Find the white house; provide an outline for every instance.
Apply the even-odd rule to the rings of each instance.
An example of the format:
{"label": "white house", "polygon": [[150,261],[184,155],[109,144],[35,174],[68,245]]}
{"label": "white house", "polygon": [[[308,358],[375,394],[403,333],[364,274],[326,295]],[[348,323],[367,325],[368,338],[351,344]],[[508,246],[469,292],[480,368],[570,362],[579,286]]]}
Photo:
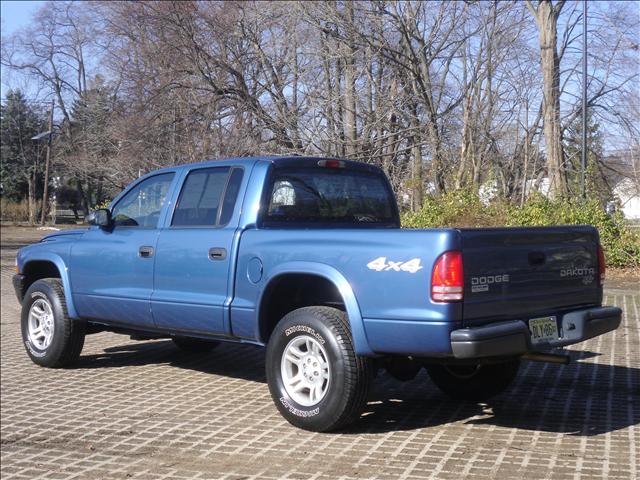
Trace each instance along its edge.
{"label": "white house", "polygon": [[616,198],[620,203],[623,215],[628,219],[640,220],[640,185],[630,178],[624,178],[615,185],[613,192]]}

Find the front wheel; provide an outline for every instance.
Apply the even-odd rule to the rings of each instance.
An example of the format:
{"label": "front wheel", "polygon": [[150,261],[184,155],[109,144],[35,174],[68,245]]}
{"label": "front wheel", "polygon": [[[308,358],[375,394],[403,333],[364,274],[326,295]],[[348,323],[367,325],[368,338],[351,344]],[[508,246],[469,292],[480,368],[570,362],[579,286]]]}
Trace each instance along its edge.
{"label": "front wheel", "polygon": [[31,285],[25,295],[23,302],[21,321],[22,338],[27,352],[32,361],[39,365],[47,367],[62,367],[72,364],[79,356],[84,345],[86,322],[71,319],[68,315],[61,279],[56,278],[39,279]]}
{"label": "front wheel", "polygon": [[293,425],[307,430],[321,432],[336,430],[356,420],[364,407],[373,374],[373,365],[371,359],[356,355],[345,312],[329,307],[306,307],[290,312],[277,324],[267,345],[266,374],[271,395],[280,413]]}
{"label": "front wheel", "polygon": [[520,361],[517,359],[495,364],[455,365],[427,365],[426,369],[435,385],[446,394],[452,398],[466,400],[483,400],[503,392],[513,381],[517,377]]}

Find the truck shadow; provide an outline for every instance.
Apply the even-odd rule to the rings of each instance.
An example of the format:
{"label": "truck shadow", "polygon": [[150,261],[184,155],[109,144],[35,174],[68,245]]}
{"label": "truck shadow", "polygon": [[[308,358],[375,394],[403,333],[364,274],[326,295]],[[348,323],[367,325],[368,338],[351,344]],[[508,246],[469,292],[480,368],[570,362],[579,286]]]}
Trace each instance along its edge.
{"label": "truck shadow", "polygon": [[378,433],[430,427],[457,422],[471,429],[475,425],[487,425],[536,431],[560,433],[577,436],[591,436],[615,431],[640,424],[640,369],[620,366],[592,363],[573,363],[567,366],[523,362],[518,378],[506,392],[484,402],[462,401],[452,400],[440,392],[423,371],[411,382],[399,382],[385,374],[379,376],[362,419],[345,433]]}
{"label": "truck shadow", "polygon": [[266,383],[264,368],[264,348],[246,344],[221,344],[209,352],[185,352],[176,347],[171,340],[161,340],[159,341],[144,341],[104,348],[103,353],[88,355],[82,355],[73,368],[86,369],[111,368],[157,364],[167,364],[174,367],[242,379],[255,382]]}
{"label": "truck shadow", "polygon": [[[347,434],[359,434],[414,430],[458,422],[471,429],[475,425],[488,425],[582,436],[593,436],[626,428],[640,423],[640,369],[621,366],[593,363],[599,354],[595,352],[569,352],[574,363],[563,365],[523,362],[518,378],[506,392],[485,402],[456,401],[445,396],[433,384],[424,370],[413,380],[406,382],[398,381],[383,371],[378,372],[365,410],[360,420],[340,433]],[[170,340],[135,343],[106,348],[102,354],[82,356],[76,368],[85,369],[164,364],[184,369],[264,383],[264,349],[247,345],[223,344],[209,353],[186,353],[177,349]]]}

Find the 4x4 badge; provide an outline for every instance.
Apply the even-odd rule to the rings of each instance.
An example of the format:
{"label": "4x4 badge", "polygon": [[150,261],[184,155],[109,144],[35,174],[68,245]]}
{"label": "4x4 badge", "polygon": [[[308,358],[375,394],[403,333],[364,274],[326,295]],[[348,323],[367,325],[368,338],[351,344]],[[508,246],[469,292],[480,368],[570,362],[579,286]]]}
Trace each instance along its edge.
{"label": "4x4 badge", "polygon": [[383,271],[394,271],[398,272],[402,271],[414,274],[423,268],[421,265],[421,261],[418,257],[405,262],[387,261],[387,257],[380,257],[367,264],[367,267],[372,270],[380,272]]}

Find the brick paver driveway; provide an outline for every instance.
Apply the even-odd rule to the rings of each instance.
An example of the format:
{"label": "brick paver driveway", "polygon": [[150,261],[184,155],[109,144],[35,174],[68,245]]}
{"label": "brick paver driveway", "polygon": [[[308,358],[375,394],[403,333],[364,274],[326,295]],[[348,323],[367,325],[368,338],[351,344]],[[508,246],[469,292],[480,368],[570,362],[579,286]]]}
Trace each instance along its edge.
{"label": "brick paver driveway", "polygon": [[486,404],[454,402],[441,395],[424,373],[411,382],[397,382],[385,374],[379,375],[366,415],[352,429],[336,434],[313,434],[290,427],[277,413],[265,384],[262,349],[225,344],[209,354],[182,354],[168,341],[132,342],[125,336],[106,333],[88,336],[79,365],[75,369],[53,370],[39,368],[29,361],[20,342],[19,311],[10,282],[16,248],[43,233],[2,229],[1,392],[1,479],[38,478],[118,479],[127,478],[286,478],[290,479],[437,478],[561,479],[566,478],[634,479],[640,477],[640,332],[639,323],[640,295],[636,285],[607,290],[606,302],[625,308],[624,324],[615,332],[573,347],[573,363],[567,366],[524,362],[519,378],[509,391]]}

